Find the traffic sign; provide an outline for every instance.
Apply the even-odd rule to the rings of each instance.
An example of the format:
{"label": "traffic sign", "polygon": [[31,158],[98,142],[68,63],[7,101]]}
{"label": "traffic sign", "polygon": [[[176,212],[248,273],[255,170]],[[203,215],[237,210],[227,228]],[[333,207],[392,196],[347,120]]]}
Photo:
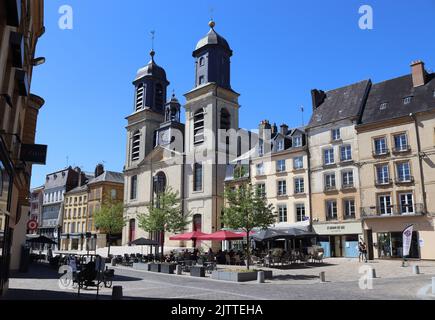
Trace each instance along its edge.
{"label": "traffic sign", "polygon": [[27,227],[30,231],[33,231],[37,229],[38,227],[39,226],[37,221],[35,220],[30,220],[29,222],[28,220]]}

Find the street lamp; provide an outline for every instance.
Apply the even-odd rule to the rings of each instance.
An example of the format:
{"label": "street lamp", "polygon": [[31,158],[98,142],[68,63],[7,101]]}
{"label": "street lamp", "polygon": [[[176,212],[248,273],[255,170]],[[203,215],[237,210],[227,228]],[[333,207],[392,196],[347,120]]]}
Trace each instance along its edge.
{"label": "street lamp", "polygon": [[44,57],[39,57],[32,60],[32,65],[34,66],[38,66],[44,64],[46,62],[46,58]]}

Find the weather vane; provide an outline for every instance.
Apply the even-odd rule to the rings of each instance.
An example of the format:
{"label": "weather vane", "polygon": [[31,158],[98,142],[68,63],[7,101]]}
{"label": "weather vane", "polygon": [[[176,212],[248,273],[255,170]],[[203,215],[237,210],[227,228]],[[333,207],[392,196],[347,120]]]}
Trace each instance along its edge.
{"label": "weather vane", "polygon": [[213,6],[211,6],[209,12],[210,10],[210,19],[213,20],[214,10]]}
{"label": "weather vane", "polygon": [[155,33],[155,30],[151,30],[153,31],[150,31],[152,46],[152,50],[154,50]]}

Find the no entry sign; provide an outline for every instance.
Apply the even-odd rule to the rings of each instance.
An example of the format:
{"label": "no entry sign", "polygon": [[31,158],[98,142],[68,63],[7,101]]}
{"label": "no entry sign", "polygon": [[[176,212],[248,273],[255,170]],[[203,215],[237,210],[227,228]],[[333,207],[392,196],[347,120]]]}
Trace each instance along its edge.
{"label": "no entry sign", "polygon": [[30,220],[29,222],[28,220],[27,227],[30,231],[33,231],[37,229],[38,227],[38,222],[35,220]]}

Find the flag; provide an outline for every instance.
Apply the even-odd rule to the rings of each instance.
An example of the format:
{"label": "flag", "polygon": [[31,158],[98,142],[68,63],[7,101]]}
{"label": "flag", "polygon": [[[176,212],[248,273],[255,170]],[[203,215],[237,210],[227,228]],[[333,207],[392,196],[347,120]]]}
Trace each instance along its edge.
{"label": "flag", "polygon": [[403,232],[403,257],[409,256],[410,249],[411,245],[413,230],[413,225],[409,225]]}

